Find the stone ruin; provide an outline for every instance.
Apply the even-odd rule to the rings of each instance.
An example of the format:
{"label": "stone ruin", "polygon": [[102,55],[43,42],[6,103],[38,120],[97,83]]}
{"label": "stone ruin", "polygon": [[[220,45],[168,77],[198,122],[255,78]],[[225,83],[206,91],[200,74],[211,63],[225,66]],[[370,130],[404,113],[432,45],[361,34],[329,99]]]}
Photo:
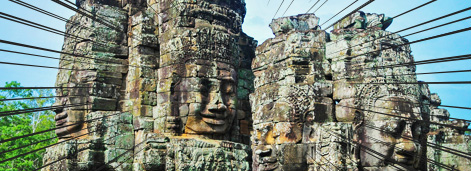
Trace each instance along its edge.
{"label": "stone ruin", "polygon": [[318,27],[319,19],[313,13],[275,19],[270,25],[275,37],[267,40],[257,47],[257,42],[242,31],[242,25],[246,11],[244,0],[79,0],[79,7],[88,11],[72,16],[66,27],[66,32],[78,37],[65,37],[60,67],[72,70],[59,70],[55,86],[66,87],[57,92],[56,105],[65,105],[56,111],[56,127],[62,127],[56,131],[62,143],[47,149],[42,170],[186,170],[425,170],[452,169],[467,170],[471,165],[469,158],[455,154],[461,152],[467,154],[471,152],[469,136],[463,134],[470,124],[462,120],[451,121],[447,110],[438,108],[441,102],[437,94],[431,94],[426,84],[404,84],[417,82],[414,60],[407,40],[386,30],[393,20],[383,15],[357,12],[337,23],[330,34]]}

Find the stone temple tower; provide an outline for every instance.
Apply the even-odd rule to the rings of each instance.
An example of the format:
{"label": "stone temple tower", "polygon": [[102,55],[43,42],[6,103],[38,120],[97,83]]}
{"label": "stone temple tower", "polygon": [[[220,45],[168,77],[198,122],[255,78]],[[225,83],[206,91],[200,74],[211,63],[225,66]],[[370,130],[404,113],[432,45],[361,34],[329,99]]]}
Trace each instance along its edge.
{"label": "stone temple tower", "polygon": [[65,106],[55,110],[60,144],[48,148],[44,157],[44,171],[107,170],[139,171],[144,170],[297,170],[436,170],[447,168],[465,170],[470,168],[470,159],[450,154],[471,152],[470,138],[464,132],[469,124],[461,120],[450,121],[449,112],[438,108],[441,102],[437,94],[431,94],[426,84],[417,84],[414,61],[407,39],[386,30],[393,20],[384,15],[359,12],[342,19],[329,34],[318,25],[320,19],[314,14],[305,14],[274,19],[270,26],[275,37],[265,41],[257,47],[258,42],[243,32],[242,26],[246,12],[245,0],[77,0],[78,11],[66,25],[66,32],[75,36],[65,38],[59,67],[71,69],[58,71],[56,86],[63,87],[57,94],[56,104]]}
{"label": "stone temple tower", "polygon": [[244,1],[180,0],[136,1],[102,0],[80,0],[77,7],[83,12],[75,14],[66,27],[67,32],[88,39],[78,39],[66,38],[62,51],[75,55],[62,55],[60,66],[74,71],[59,71],[56,86],[75,87],[56,93],[64,97],[56,99],[58,105],[68,106],[57,110],[56,125],[63,128],[56,132],[60,137],[61,144],[48,149],[45,158],[45,165],[54,161],[60,161],[49,165],[45,170],[221,170],[233,169],[238,170],[250,170],[251,166],[250,132],[252,121],[248,94],[254,91],[251,65],[257,41],[243,33],[241,28],[246,11]]}

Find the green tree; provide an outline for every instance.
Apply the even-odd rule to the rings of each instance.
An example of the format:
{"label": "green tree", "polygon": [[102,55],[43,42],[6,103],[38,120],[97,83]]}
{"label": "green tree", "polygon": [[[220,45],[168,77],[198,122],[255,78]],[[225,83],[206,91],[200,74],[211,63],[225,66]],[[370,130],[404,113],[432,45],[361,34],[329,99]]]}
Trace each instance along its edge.
{"label": "green tree", "polygon": [[[49,110],[48,111],[34,112],[9,116],[0,116],[0,140],[10,139],[10,138],[33,133],[53,128],[55,127],[54,120],[54,113]],[[41,148],[54,143],[57,142],[54,131],[48,132],[11,141],[0,144],[0,161]],[[46,150],[42,150],[0,164],[0,170],[12,171],[23,170],[34,170],[42,165],[42,155]],[[54,103],[54,98],[41,98],[39,99],[18,100],[10,101],[0,101],[0,112],[36,108],[50,106]],[[0,90],[0,99],[26,98],[37,97],[48,97],[53,96],[52,90],[11,89],[13,90]],[[21,87],[20,83],[14,81],[6,83],[5,87]],[[27,147],[5,153],[2,152],[24,146],[29,145]],[[47,139],[52,139],[39,143],[35,143]]]}

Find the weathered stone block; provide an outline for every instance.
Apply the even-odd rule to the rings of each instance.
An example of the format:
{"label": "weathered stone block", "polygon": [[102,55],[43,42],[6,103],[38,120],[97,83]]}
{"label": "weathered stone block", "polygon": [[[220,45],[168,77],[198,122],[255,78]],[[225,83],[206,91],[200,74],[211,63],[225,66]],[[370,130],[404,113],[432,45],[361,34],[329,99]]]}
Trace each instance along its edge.
{"label": "weathered stone block", "polygon": [[347,40],[338,40],[336,41],[331,41],[333,42],[326,43],[326,46],[325,55],[327,59],[332,59],[330,60],[335,61],[339,60],[336,58],[340,58],[341,59],[347,56],[350,56],[350,54],[348,54],[349,46],[349,44]]}
{"label": "weathered stone block", "polygon": [[305,165],[304,166],[303,168],[305,168],[307,163],[306,162],[306,154],[307,150],[306,145],[302,144],[283,144],[278,146],[280,150],[277,152],[281,153],[278,155],[283,157],[281,158],[280,162],[284,165],[301,164]]}
{"label": "weathered stone block", "polygon": [[89,101],[91,104],[91,109],[94,110],[99,110],[112,111],[116,110],[117,104],[117,100],[115,99],[102,98],[100,97],[91,96],[90,98],[89,96]]}
{"label": "weathered stone block", "polygon": [[292,16],[286,17],[282,17],[275,20],[270,24],[270,28],[271,28],[273,33],[277,36],[284,33],[288,33],[290,31],[303,31],[314,30],[319,29],[318,25],[319,20],[320,19],[313,14],[308,14],[310,15],[303,14],[305,15]]}
{"label": "weathered stone block", "polygon": [[[114,147],[117,148],[121,149],[132,150],[134,147],[134,134],[123,134],[121,135],[117,135],[119,136],[115,137],[115,142]],[[125,155],[128,156],[130,155]]]}
{"label": "weathered stone block", "polygon": [[337,80],[339,81],[334,81],[333,86],[333,99],[336,100],[347,99],[356,97],[356,91],[355,84],[347,81],[345,80]]}
{"label": "weathered stone block", "polygon": [[353,128],[351,123],[329,122],[325,123],[316,123],[304,124],[303,133],[303,138],[302,142],[305,143],[319,143],[340,142],[345,142],[345,140],[350,140],[353,136]]}
{"label": "weathered stone block", "polygon": [[[335,118],[334,119],[333,107],[334,103],[332,99],[331,98],[323,97],[315,97],[314,100],[315,101],[314,108],[314,113],[313,111],[314,116],[313,121],[316,122],[333,122]],[[305,122],[310,122],[306,120]]]}
{"label": "weathered stone block", "polygon": [[148,117],[134,116],[133,127],[134,125],[134,130],[143,130],[151,132],[154,128],[153,124],[154,120],[153,119]]}
{"label": "weathered stone block", "polygon": [[132,150],[117,149],[116,148],[114,149],[105,150],[104,153],[104,159],[105,163],[110,163],[108,164],[115,163],[132,163]]}
{"label": "weathered stone block", "polygon": [[342,122],[354,122],[355,116],[355,114],[357,110],[357,104],[355,104],[358,100],[359,99],[351,98],[349,99],[344,99],[339,102],[335,107],[335,114],[337,121]]}
{"label": "weathered stone block", "polygon": [[159,118],[170,115],[171,111],[172,113],[171,103],[169,102],[165,103],[159,104],[157,106],[153,107],[153,117],[154,119]]}
{"label": "weathered stone block", "polygon": [[145,79],[141,79],[140,91],[150,91],[148,92],[156,91],[157,85],[157,81],[155,79],[151,79],[143,78]]}
{"label": "weathered stone block", "polygon": [[134,111],[136,116],[140,116],[153,117],[153,106],[147,105],[141,105],[140,107],[139,105],[138,111]]}
{"label": "weathered stone block", "polygon": [[366,28],[366,24],[367,18],[365,13],[360,11],[355,13],[354,13],[347,17],[342,20],[336,24],[334,25],[334,29],[339,29],[350,28],[362,29]]}

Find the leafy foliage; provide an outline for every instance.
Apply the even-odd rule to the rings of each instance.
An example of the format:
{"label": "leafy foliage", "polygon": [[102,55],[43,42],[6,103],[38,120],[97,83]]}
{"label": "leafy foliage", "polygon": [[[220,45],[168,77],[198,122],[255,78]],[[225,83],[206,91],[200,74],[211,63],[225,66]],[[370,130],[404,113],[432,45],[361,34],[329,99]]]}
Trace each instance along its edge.
{"label": "leafy foliage", "polygon": [[[54,120],[54,113],[49,110],[48,111],[34,112],[9,116],[0,116],[0,140],[4,140],[45,130],[50,129],[55,127]],[[54,131],[48,132],[11,141],[0,144],[0,161],[2,161],[38,149],[57,142]],[[38,151],[6,162],[0,163],[0,170],[10,171],[25,170],[34,170],[42,165],[42,154],[46,151],[43,149]],[[41,98],[39,99],[18,100],[10,101],[0,101],[0,112],[11,111],[51,106],[54,102],[54,98]],[[37,97],[48,97],[53,96],[52,90],[13,89],[15,90],[0,90],[0,99],[26,98]],[[6,83],[5,87],[21,87],[19,82],[14,81]],[[10,152],[4,153],[5,151],[24,146],[27,146]]]}

